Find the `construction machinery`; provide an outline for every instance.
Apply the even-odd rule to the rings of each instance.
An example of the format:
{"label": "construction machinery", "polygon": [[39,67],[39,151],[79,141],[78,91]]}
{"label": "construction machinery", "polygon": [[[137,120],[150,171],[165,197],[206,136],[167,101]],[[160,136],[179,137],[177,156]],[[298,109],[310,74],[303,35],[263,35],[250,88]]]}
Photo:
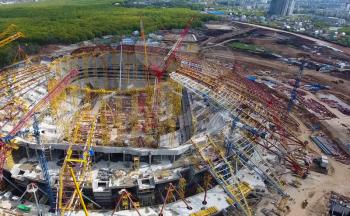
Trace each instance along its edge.
{"label": "construction machinery", "polygon": [[305,63],[303,59],[300,65],[298,74],[295,80],[294,86],[291,92],[290,100],[289,101],[287,110],[289,111],[287,112],[291,112],[293,106],[295,102],[296,99],[297,101],[297,92],[300,86],[300,84],[304,69],[305,65]]}
{"label": "construction machinery", "polygon": [[39,122],[36,115],[34,115],[33,130],[34,128],[34,135],[37,145],[40,146],[40,150],[38,152],[38,156],[39,156],[38,160],[40,164],[44,179],[45,183],[45,189],[49,202],[51,210],[54,211],[56,208],[56,200],[55,195],[52,189],[51,180],[49,173],[49,169],[46,157],[47,153],[47,149],[41,141],[40,139],[40,135]]}
{"label": "construction machinery", "polygon": [[27,206],[23,204],[21,204],[21,201],[23,201],[23,199],[27,194],[31,194],[34,198],[36,206],[37,215],[39,216],[43,216],[43,213],[41,207],[39,206],[38,197],[38,191],[44,192],[34,183],[31,183],[27,185],[26,190],[21,196],[18,200],[17,203],[18,203],[17,208],[22,211],[28,213],[31,211],[31,207]]}
{"label": "construction machinery", "polygon": [[185,27],[182,31],[178,39],[170,50],[160,63],[160,65],[149,65],[149,67],[155,77],[154,87],[153,98],[152,107],[155,118],[156,119],[155,126],[158,125],[157,121],[158,117],[158,113],[160,100],[160,83],[163,76],[163,75],[170,65],[175,58],[175,55],[178,50],[181,46],[186,36],[189,31],[191,26],[194,19],[193,16],[187,23]]}
{"label": "construction machinery", "polygon": [[[78,117],[73,133],[73,140],[70,144],[64,161],[60,172],[58,200],[59,208],[62,216],[64,216],[66,212],[70,212],[76,208],[79,202],[83,209],[86,216],[89,216],[88,212],[83,196],[82,190],[87,182],[88,176],[91,169],[91,157],[94,153],[92,147],[93,140],[93,136],[95,129],[96,122],[96,118],[89,109],[87,109],[82,111],[82,114]],[[76,144],[81,144],[85,144],[81,153],[74,151],[72,147]]]}
{"label": "construction machinery", "polygon": [[10,146],[8,144],[19,135],[20,131],[28,122],[33,115],[46,107],[46,106],[51,100],[62,92],[71,81],[78,73],[78,71],[76,70],[71,70],[65,77],[43,98],[28,111],[12,129],[5,137],[1,137],[0,140],[0,176],[2,179],[4,165],[6,161],[6,155],[9,150],[10,150]]}
{"label": "construction machinery", "polygon": [[[0,48],[5,46],[13,41],[17,40],[19,38],[24,37],[24,34],[21,32],[17,32],[11,35],[10,34],[14,31],[16,26],[12,24],[7,29],[6,28],[4,32],[0,33]],[[11,36],[8,36],[9,35]]]}

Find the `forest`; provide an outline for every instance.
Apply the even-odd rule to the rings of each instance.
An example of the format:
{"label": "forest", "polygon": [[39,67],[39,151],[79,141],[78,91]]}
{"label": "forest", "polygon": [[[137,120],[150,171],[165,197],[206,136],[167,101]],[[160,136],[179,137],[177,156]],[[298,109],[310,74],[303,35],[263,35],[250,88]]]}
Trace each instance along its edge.
{"label": "forest", "polygon": [[183,28],[187,21],[194,16],[195,20],[193,26],[200,26],[202,22],[213,18],[208,15],[201,14],[197,11],[184,8],[137,8],[123,7],[122,1],[100,0],[47,0],[42,2],[32,3],[26,3],[10,5],[0,5],[0,32],[11,24],[17,25],[17,31],[23,32],[25,37],[6,47],[0,48],[0,67],[10,63],[16,52],[17,43],[20,43],[28,53],[33,54],[39,51],[41,46],[49,44],[68,44],[86,40],[105,35],[120,35],[129,34],[133,31],[139,29],[140,16],[143,17],[146,33],[162,29]]}

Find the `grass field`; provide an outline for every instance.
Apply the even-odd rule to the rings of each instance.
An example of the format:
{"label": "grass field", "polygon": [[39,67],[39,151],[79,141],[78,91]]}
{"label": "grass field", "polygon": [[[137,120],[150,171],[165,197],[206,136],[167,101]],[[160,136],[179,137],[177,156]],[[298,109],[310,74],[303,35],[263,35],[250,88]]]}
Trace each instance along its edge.
{"label": "grass field", "polygon": [[230,44],[230,46],[231,48],[243,50],[248,51],[257,51],[258,47],[253,44],[249,44],[238,42],[234,42]]}
{"label": "grass field", "polygon": [[[11,5],[4,5],[0,6],[0,32],[11,24],[16,24],[17,30],[24,33],[26,37],[18,42],[27,45],[27,52],[32,53],[37,52],[41,45],[62,43],[66,44],[73,43],[109,34],[119,35],[128,34],[135,30],[139,29],[140,16],[143,16],[146,33],[160,29],[183,28],[186,23],[192,16],[196,17],[195,21],[193,25],[198,26],[203,21],[211,19],[211,16],[200,14],[199,12],[183,8],[126,8],[114,5],[118,0],[49,0],[37,3],[27,3]],[[0,48],[0,66],[7,64],[13,55],[13,48],[19,43],[17,42],[5,48]]]}

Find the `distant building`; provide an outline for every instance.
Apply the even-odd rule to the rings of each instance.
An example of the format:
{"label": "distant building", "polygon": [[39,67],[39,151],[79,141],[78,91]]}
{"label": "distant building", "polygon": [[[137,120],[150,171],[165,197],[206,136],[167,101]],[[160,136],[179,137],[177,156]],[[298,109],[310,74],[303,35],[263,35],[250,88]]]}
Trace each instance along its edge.
{"label": "distant building", "polygon": [[293,14],[293,12],[295,4],[295,0],[272,0],[270,5],[269,14],[270,15],[288,16]]}

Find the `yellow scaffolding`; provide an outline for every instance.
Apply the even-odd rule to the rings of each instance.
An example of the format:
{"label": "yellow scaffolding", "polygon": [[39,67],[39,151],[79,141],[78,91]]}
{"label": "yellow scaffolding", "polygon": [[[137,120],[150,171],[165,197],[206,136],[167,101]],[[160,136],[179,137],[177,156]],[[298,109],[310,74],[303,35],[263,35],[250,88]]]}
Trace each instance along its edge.
{"label": "yellow scaffolding", "polygon": [[249,216],[253,215],[251,210],[246,199],[246,194],[241,185],[235,174],[235,170],[232,166],[233,161],[229,161],[225,156],[225,153],[221,147],[219,147],[207,134],[205,142],[196,142],[192,140],[193,145],[196,149],[199,155],[207,164],[210,172],[213,176],[220,184],[226,193],[234,202],[233,202],[244,215]]}
{"label": "yellow scaffolding", "polygon": [[[73,141],[70,145],[67,151],[66,157],[64,161],[63,165],[60,171],[59,188],[58,205],[62,216],[64,216],[65,212],[75,210],[79,198],[81,207],[82,206],[86,216],[88,215],[88,212],[85,203],[83,199],[81,190],[84,186],[86,182],[87,174],[91,168],[91,161],[92,141],[96,125],[96,118],[91,114],[89,110],[83,110],[75,126],[74,131]],[[83,150],[82,154],[78,154],[73,152],[72,146],[80,141],[85,141],[84,137],[78,136],[84,134],[81,130],[86,130],[88,131],[85,144]]]}
{"label": "yellow scaffolding", "polygon": [[100,111],[99,113],[100,127],[100,131],[102,139],[102,144],[107,146],[110,140],[110,132],[108,127],[107,116],[107,104],[106,100],[102,100],[101,105]]}
{"label": "yellow scaffolding", "polygon": [[185,178],[180,178],[179,181],[178,187],[179,197],[182,199],[186,198],[185,197],[186,187],[187,183]]}

